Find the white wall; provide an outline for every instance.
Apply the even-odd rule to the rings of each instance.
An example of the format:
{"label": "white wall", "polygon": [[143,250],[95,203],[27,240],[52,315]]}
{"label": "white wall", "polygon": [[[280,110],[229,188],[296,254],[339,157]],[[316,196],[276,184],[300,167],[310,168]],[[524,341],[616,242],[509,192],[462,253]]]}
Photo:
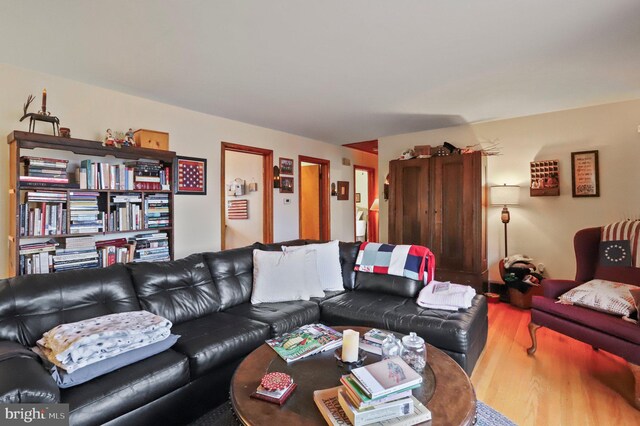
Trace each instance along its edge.
{"label": "white wall", "polygon": [[[225,185],[229,185],[237,178],[245,180],[245,194],[241,196],[226,196],[226,201],[243,199],[248,201],[248,219],[228,219],[228,215],[225,221],[226,227],[225,248],[234,248],[246,246],[263,239],[263,194],[265,189],[263,183],[263,160],[262,156],[231,151],[226,151],[225,156]],[[258,183],[258,191],[249,192],[249,185],[252,181]],[[225,208],[228,214],[228,203]]]}
{"label": "white wall", "polygon": [[[31,109],[32,113],[40,103],[39,95],[46,86],[48,94],[48,110],[59,117],[63,127],[70,127],[73,137],[100,140],[106,128],[118,130],[145,128],[170,132],[170,149],[181,155],[208,158],[208,190],[206,196],[180,195],[175,196],[175,255],[179,258],[194,252],[220,249],[220,143],[222,141],[273,149],[275,163],[280,156],[297,159],[298,154],[331,160],[330,181],[345,180],[353,183],[352,166],[342,166],[341,158],[345,157],[358,164],[376,164],[376,157],[327,143],[197,112],[50,75],[0,64],[0,91],[2,98],[0,105],[0,134],[8,135],[14,129],[27,130],[27,122],[17,122],[22,114],[22,106],[30,93],[38,97]],[[298,237],[298,190],[293,195],[274,192],[274,237],[276,241]],[[6,275],[8,264],[7,238],[8,234],[8,146],[0,150],[0,188],[5,188],[0,196],[0,270],[0,276]],[[353,240],[353,205],[349,203],[338,203],[331,197],[331,238]],[[35,131],[49,133],[50,129],[43,125]],[[293,201],[284,206],[283,199],[287,196]]]}
{"label": "white wall", "polygon": [[[510,208],[512,221],[508,224],[509,254],[524,253],[547,266],[547,277],[573,279],[575,272],[575,262],[573,250],[573,237],[576,231],[586,227],[597,226],[624,219],[640,217],[640,168],[637,163],[640,158],[640,100],[634,100],[505,120],[494,121],[467,126],[381,138],[379,142],[380,189],[388,170],[388,161],[399,156],[405,148],[424,144],[438,145],[446,141],[460,147],[480,141],[499,141],[502,155],[488,157],[488,185],[508,183],[522,186],[519,206]],[[573,198],[571,194],[571,151],[599,150],[600,198]],[[560,159],[560,197],[529,197],[529,165],[530,161]],[[498,279],[497,263],[504,252],[503,226],[500,220],[500,207],[488,206],[488,259],[491,269],[489,278]],[[388,221],[388,203],[381,203],[381,241],[387,241]]]}

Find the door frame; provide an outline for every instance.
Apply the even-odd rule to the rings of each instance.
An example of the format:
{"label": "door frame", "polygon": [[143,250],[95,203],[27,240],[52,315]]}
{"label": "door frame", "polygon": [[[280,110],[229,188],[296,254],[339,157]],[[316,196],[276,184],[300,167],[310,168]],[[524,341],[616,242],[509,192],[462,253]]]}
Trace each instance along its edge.
{"label": "door frame", "polygon": [[353,203],[354,238],[356,242],[356,218],[355,214],[356,210],[355,194],[356,190],[356,170],[362,170],[368,172],[367,187],[368,193],[367,208],[368,212],[367,217],[367,241],[378,241],[378,235],[377,222],[369,209],[378,195],[375,190],[376,174],[376,169],[372,167],[357,165],[354,164],[353,169],[353,186],[354,190]]}
{"label": "door frame", "polygon": [[302,223],[301,219],[302,215],[302,188],[301,171],[303,162],[320,165],[320,240],[331,240],[330,217],[330,203],[329,180],[330,160],[300,155],[298,157],[298,191],[299,207],[298,211],[299,225],[299,237],[301,237],[302,231]]}
{"label": "door frame", "polygon": [[221,142],[221,173],[220,184],[221,250],[225,250],[226,240],[226,209],[225,200],[226,196],[225,173],[225,155],[226,151],[230,151],[249,154],[258,155],[262,157],[263,169],[263,178],[262,182],[263,188],[263,243],[273,243],[273,150],[226,142]]}

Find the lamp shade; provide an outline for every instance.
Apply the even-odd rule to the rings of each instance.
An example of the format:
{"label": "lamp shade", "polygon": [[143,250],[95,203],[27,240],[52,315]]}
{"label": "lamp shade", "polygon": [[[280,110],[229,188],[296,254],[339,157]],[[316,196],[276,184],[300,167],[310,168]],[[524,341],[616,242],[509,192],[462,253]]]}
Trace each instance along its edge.
{"label": "lamp shade", "polygon": [[504,184],[499,186],[491,186],[490,190],[491,204],[494,205],[515,205],[519,204],[520,187],[516,185],[508,185]]}
{"label": "lamp shade", "polygon": [[377,198],[375,198],[369,210],[372,211],[379,211],[379,199]]}

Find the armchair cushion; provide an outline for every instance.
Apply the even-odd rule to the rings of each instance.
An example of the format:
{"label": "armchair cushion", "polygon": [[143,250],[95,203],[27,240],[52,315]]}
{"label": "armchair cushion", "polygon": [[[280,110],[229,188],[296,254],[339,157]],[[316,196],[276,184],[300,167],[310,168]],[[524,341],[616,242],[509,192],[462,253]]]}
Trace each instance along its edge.
{"label": "armchair cushion", "polygon": [[636,310],[634,299],[629,291],[638,287],[632,285],[597,279],[595,279],[574,288],[563,294],[559,299],[562,304],[573,304],[593,309],[607,313],[629,317]]}

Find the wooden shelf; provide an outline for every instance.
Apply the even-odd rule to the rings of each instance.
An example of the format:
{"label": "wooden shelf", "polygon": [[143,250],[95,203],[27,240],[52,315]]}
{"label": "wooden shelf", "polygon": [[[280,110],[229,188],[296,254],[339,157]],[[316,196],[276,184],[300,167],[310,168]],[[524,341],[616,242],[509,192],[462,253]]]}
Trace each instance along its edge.
{"label": "wooden shelf", "polygon": [[[111,157],[127,160],[157,160],[171,168],[175,162],[176,152],[136,147],[127,147],[119,148],[102,146],[100,141],[61,137],[15,130],[7,136],[10,151],[9,160],[9,247],[10,251],[9,262],[9,272],[11,276],[17,275],[20,257],[19,248],[23,241],[80,237],[85,236],[107,236],[112,238],[117,235],[159,232],[166,232],[168,237],[170,258],[174,258],[174,237],[173,233],[174,215],[173,203],[174,199],[173,191],[167,190],[132,189],[128,190],[116,189],[84,189],[53,186],[22,186],[19,181],[21,156],[34,156],[31,150],[38,148],[59,151],[66,151],[78,155],[92,157]],[[119,203],[111,203],[110,195],[127,194],[141,194],[143,198],[149,194],[168,194],[169,219],[172,226],[121,231],[106,231],[89,233],[19,236],[20,228],[20,204],[25,193],[30,191],[52,191],[65,193],[78,192],[95,192],[100,194],[98,203],[101,211],[111,215],[111,206]],[[70,204],[68,199],[58,201],[43,201],[49,204]],[[70,229],[71,215],[67,214],[66,229]],[[42,203],[42,201],[30,201],[34,203]],[[55,157],[55,154],[47,156]]]}

